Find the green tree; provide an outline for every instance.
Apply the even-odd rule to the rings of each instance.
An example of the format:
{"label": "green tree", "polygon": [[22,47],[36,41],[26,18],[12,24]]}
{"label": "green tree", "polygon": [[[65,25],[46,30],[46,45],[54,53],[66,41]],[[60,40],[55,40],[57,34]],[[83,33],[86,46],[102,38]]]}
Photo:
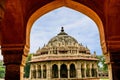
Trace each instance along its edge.
{"label": "green tree", "polygon": [[29,62],[31,59],[32,54],[29,54],[27,58],[25,67],[24,68],[24,72],[25,72],[24,76],[25,78],[29,78],[30,68],[30,62]]}
{"label": "green tree", "polygon": [[5,66],[4,68],[3,63],[4,62],[0,61],[0,78],[4,78],[5,76]]}
{"label": "green tree", "polygon": [[101,70],[105,72],[108,71],[108,67],[106,63],[105,62],[105,57],[102,55],[97,56],[98,60],[99,59],[98,63],[98,67],[100,71],[101,71]]}

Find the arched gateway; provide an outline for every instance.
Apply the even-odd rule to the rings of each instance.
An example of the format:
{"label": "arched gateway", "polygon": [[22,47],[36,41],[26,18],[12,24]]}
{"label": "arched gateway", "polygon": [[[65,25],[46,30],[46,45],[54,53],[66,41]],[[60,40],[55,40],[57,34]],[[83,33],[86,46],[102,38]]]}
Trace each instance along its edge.
{"label": "arched gateway", "polygon": [[[30,43],[29,45],[30,35],[30,31],[31,27],[35,20],[43,15],[48,12],[54,9],[64,6],[68,7],[83,13],[85,14],[95,21],[98,26],[98,27],[100,34],[100,40],[104,55],[105,55],[106,59],[106,63],[108,64],[109,74],[109,79],[112,80],[120,80],[119,71],[120,73],[120,29],[119,25],[120,21],[120,0],[0,0],[0,44],[2,52],[2,54],[4,58],[4,64],[6,67],[6,69],[5,80],[23,80],[23,69],[25,64],[25,60],[27,56],[29,49]],[[84,63],[83,67],[85,65]],[[42,70],[42,65],[41,68]],[[83,71],[85,70],[84,68]]]}
{"label": "arched gateway", "polygon": [[[31,64],[30,73],[30,79],[42,79],[44,78],[46,80],[63,79],[81,79],[83,78],[88,80],[95,79],[97,80],[98,78],[98,67],[95,67],[97,64],[98,59],[97,59],[95,54],[91,54],[89,49],[88,48],[83,46],[82,44],[77,42],[78,41],[71,36],[64,32],[63,26],[61,30],[61,31],[58,35],[54,37],[49,41],[47,45],[46,45],[42,48],[37,50],[37,51],[33,56],[30,62]],[[33,73],[33,68],[37,70],[35,70],[34,71],[36,71],[36,73]],[[41,73],[39,73],[40,68],[41,68]],[[38,67],[38,65],[41,66],[41,67]],[[90,66],[91,64],[92,66],[92,67]],[[36,68],[35,67],[36,65]],[[39,77],[40,76],[42,77]]]}

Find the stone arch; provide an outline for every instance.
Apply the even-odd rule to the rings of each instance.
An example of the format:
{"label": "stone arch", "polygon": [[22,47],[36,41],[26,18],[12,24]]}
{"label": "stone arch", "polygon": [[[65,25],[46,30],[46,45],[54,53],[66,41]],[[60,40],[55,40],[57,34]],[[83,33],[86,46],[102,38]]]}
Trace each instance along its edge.
{"label": "stone arch", "polygon": [[53,66],[52,64],[52,78],[58,78],[58,65],[54,64]]}
{"label": "stone arch", "polygon": [[73,64],[70,64],[70,72],[69,75],[70,73],[70,78],[75,78],[76,76],[76,69],[75,64],[71,63]]}
{"label": "stone arch", "polygon": [[43,78],[46,78],[47,73],[46,75],[47,71],[46,69],[47,69],[46,65],[43,65]]}
{"label": "stone arch", "polygon": [[38,78],[41,78],[41,65],[36,66],[38,67]]}
{"label": "stone arch", "polygon": [[102,47],[103,51],[106,52],[106,47],[104,33],[103,24],[100,18],[93,10],[86,6],[80,3],[76,2],[72,0],[56,0],[52,2],[51,2],[40,8],[35,12],[33,13],[29,19],[27,24],[26,35],[26,45],[28,45],[29,47],[30,43],[30,32],[32,25],[35,21],[36,20],[43,15],[51,11],[60,7],[63,7],[64,6],[75,10],[81,12],[89,17],[97,24],[100,36],[100,40]]}
{"label": "stone arch", "polygon": [[33,68],[32,73],[32,77],[30,78],[36,78],[36,65],[33,65],[32,68]]}
{"label": "stone arch", "polygon": [[90,77],[90,64],[86,64],[86,77]]}
{"label": "stone arch", "polygon": [[60,78],[68,78],[68,72],[67,65],[63,64],[62,64],[60,68]]}
{"label": "stone arch", "polygon": [[96,65],[94,64],[92,64],[92,70],[91,71],[92,77],[97,77],[97,72]]}

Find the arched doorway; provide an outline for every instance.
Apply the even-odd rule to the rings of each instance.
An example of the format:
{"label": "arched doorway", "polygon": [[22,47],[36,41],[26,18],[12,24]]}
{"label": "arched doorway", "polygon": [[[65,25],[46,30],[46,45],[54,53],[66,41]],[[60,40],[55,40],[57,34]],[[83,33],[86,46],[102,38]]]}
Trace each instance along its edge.
{"label": "arched doorway", "polygon": [[96,69],[94,64],[92,64],[92,77],[97,77],[97,69]]}
{"label": "arched doorway", "polygon": [[38,78],[41,78],[41,65],[38,65]]}
{"label": "arched doorway", "polygon": [[71,64],[70,67],[70,71],[69,75],[70,73],[70,78],[75,78],[76,76],[76,69],[74,64]]}
{"label": "arched doorway", "polygon": [[68,73],[67,66],[64,64],[62,64],[60,68],[60,78],[68,78]]}
{"label": "arched doorway", "polygon": [[[57,10],[64,8],[64,7],[60,7],[60,8],[58,8],[58,9],[54,10],[49,13],[45,14],[44,16],[41,17],[41,18],[39,18],[39,20],[36,21],[35,23],[37,22],[37,26],[33,26],[33,28],[36,27],[35,29],[38,31],[34,31],[34,32],[37,32],[38,35],[42,35],[43,31],[45,34],[43,34],[44,35],[44,37],[49,37],[49,34],[46,35],[46,31],[43,30],[46,29],[49,30],[51,28],[52,31],[53,32],[49,31],[50,35],[51,33],[54,33],[54,30],[55,30],[54,27],[50,25],[50,26],[48,26],[49,28],[47,28],[47,26],[43,27],[43,23],[46,23],[46,21],[49,22],[47,24],[44,24],[47,25],[50,24],[51,22],[56,22],[57,23],[58,21],[57,20],[54,20],[52,21],[52,18],[48,18],[51,19],[51,21],[47,21],[47,19],[45,19],[43,20],[44,17],[45,16],[47,15],[47,18],[48,16],[52,16],[53,18],[56,17],[57,13],[60,13]],[[72,13],[78,13],[77,15],[81,15],[81,13],[79,13],[80,12],[70,9],[69,8],[65,9],[67,11],[67,9],[68,9],[72,11]],[[56,15],[48,15],[48,14],[53,13],[54,11],[57,11]],[[40,40],[41,37],[39,37],[39,39],[38,39],[40,43],[42,43],[42,41],[45,41],[43,40],[44,38],[42,38],[42,40]],[[38,30],[38,28],[42,28],[42,30],[40,31]],[[39,23],[39,21],[41,22],[43,21],[43,23]],[[75,77],[71,76],[71,78],[75,78]],[[95,29],[94,30],[98,27],[95,26]],[[77,32],[77,30],[72,30]],[[62,12],[65,14],[65,12],[63,11]],[[82,76],[79,73],[80,77]],[[79,27],[78,28],[79,31],[82,32],[79,30]],[[60,18],[57,18],[57,19],[60,19]],[[87,19],[87,18],[84,18],[84,19]],[[82,22],[80,26],[82,25]],[[36,40],[35,38],[32,38]],[[73,43],[74,45],[77,45]],[[55,49],[55,47],[52,48]],[[68,79],[70,76],[68,76]],[[82,53],[83,54],[86,52]],[[86,25],[87,23],[85,23]],[[41,25],[39,26],[39,24]],[[91,28],[93,27],[91,26]],[[31,33],[33,32],[31,31]],[[34,42],[36,42],[35,40]],[[42,47],[40,46],[40,48]],[[52,52],[50,51],[50,53]],[[70,68],[68,68],[69,70]],[[68,73],[70,72],[68,71]],[[50,76],[52,76],[52,74]],[[71,15],[72,18],[72,15]],[[81,19],[78,19],[81,20]],[[71,25],[74,26],[74,25]],[[83,31],[86,32],[83,30]],[[69,24],[71,24],[69,23]],[[59,27],[57,26],[57,27]],[[81,29],[83,29],[81,28]],[[72,33],[71,31],[70,31]],[[41,33],[39,34],[39,33]],[[75,52],[75,53],[77,53]],[[66,7],[65,7],[66,8]],[[68,14],[67,14],[68,15]],[[82,14],[83,15],[83,14]],[[85,16],[85,15],[84,15]],[[86,17],[87,17],[87,16]],[[69,18],[68,18],[69,19]],[[46,20],[46,21],[45,21]],[[88,21],[88,20],[87,20]],[[73,23],[72,23],[73,24]],[[85,26],[84,26],[85,27]],[[43,27],[43,28],[42,27]],[[89,27],[88,27],[89,28]],[[32,29],[33,30],[33,29]],[[89,34],[88,34],[89,35]],[[38,37],[38,36],[37,36]],[[88,38],[87,38],[88,39]],[[37,43],[38,44],[38,43]],[[72,48],[72,47],[71,48]],[[82,49],[81,49],[82,50]],[[72,52],[72,51],[71,51]],[[52,54],[51,54],[52,55]],[[73,67],[72,68],[73,68]],[[69,75],[69,74],[68,74]],[[52,77],[51,78],[52,78]]]}
{"label": "arched doorway", "polygon": [[[29,43],[30,30],[32,25],[34,21],[46,13],[57,8],[64,6],[68,7],[83,13],[87,15],[88,16],[93,19],[98,26],[98,27],[100,34],[101,44],[103,47],[103,48],[107,48],[104,46],[106,46],[104,42],[105,42],[104,39],[105,41],[104,36],[104,34],[102,22],[97,14],[89,8],[79,3],[72,1],[73,0],[67,1],[67,0],[65,1],[63,0],[63,3],[62,1],[60,2],[57,0],[55,1],[54,1],[50,3],[49,4],[44,6],[36,11],[29,19],[27,26],[27,27],[26,31],[27,30],[26,34],[27,38],[26,39],[27,45],[31,45],[29,44],[30,42]],[[51,6],[56,4],[60,4],[53,7],[49,8]],[[78,8],[76,8],[77,5]],[[86,12],[90,11],[89,12],[89,13]],[[103,49],[105,50],[107,49]],[[67,5],[66,3],[67,2]]]}
{"label": "arched doorway", "polygon": [[[119,8],[117,4],[115,4],[119,2],[119,0],[115,1],[113,1],[109,3],[109,0],[106,1],[106,2],[99,6],[100,7],[104,8],[100,10],[104,10],[103,11],[103,14],[101,14],[105,23],[106,37],[107,35],[108,39],[105,41],[109,41],[110,43],[111,45],[109,45],[109,42],[107,45],[109,46],[107,47],[111,46],[114,51],[112,52],[110,51],[107,57],[108,57],[108,60],[113,54],[113,56],[117,56],[118,54],[116,53],[119,53],[119,44],[117,48],[116,46],[114,45],[118,43],[119,43],[119,38],[118,34],[119,32],[119,28],[117,26],[115,29],[114,27],[116,24],[116,27],[119,22],[119,17],[117,20],[115,20],[117,16],[119,12],[119,10],[118,12]],[[115,72],[118,73],[116,72],[120,69],[117,68],[116,70],[116,67],[119,67],[119,65],[115,64],[115,65],[110,63],[110,61],[113,62],[111,60],[109,61],[110,65],[110,69],[112,65],[113,69],[115,69]],[[111,32],[110,34],[108,32],[109,32],[109,27],[112,27],[111,30],[112,28],[113,32],[117,32],[112,34]],[[115,58],[115,63],[117,63],[119,60],[119,58]],[[61,1],[61,2],[66,3],[65,0],[62,0]],[[114,19],[115,21],[113,23],[109,24],[109,23],[113,21]],[[98,10],[98,13],[102,13],[102,11],[100,11]],[[92,4],[86,3],[87,4],[90,6]],[[14,5],[13,7],[13,11],[16,11],[14,9]],[[23,2],[18,1],[18,4],[20,2],[21,3]],[[109,10],[109,8],[112,8],[112,10]],[[105,43],[103,39],[103,44],[105,44]],[[94,9],[99,9],[98,7]],[[109,36],[110,35],[110,36],[111,36],[109,40]],[[20,7],[22,6],[24,5],[20,5]],[[24,16],[22,17],[26,17],[28,16]],[[101,32],[103,31],[100,32],[102,33],[105,31]],[[20,8],[21,10],[23,9],[21,8]],[[116,30],[117,28],[118,28],[118,30]],[[23,34],[22,34],[23,36],[25,35]],[[28,38],[29,38],[29,37],[27,34]],[[113,48],[114,46],[115,46],[115,48]],[[67,1],[68,1],[70,0],[66,0]],[[29,29],[28,32],[29,34]],[[113,60],[114,62],[114,59],[112,59]],[[22,69],[21,71],[23,72]],[[80,0],[76,0],[78,1]],[[96,3],[95,5],[97,5]],[[110,25],[112,24],[112,26]],[[109,35],[108,35],[106,34],[109,34]],[[104,45],[103,47],[105,47]],[[110,71],[112,72],[112,70]],[[113,73],[115,75],[117,74],[115,74]],[[27,1],[26,2],[27,4]],[[106,7],[103,7],[104,6]],[[104,9],[105,8],[107,9]],[[113,14],[115,15],[112,15]],[[29,41],[28,42],[29,44]],[[102,41],[101,42],[102,44]],[[113,42],[110,42],[111,41]],[[118,49],[115,49],[116,48]]]}
{"label": "arched doorway", "polygon": [[35,79],[36,77],[36,66],[34,65],[31,67],[33,68],[32,71],[32,78]]}
{"label": "arched doorway", "polygon": [[52,67],[52,78],[58,78],[58,67],[55,63]]}
{"label": "arched doorway", "polygon": [[46,67],[46,65],[43,65],[43,78],[46,78],[47,77],[46,72],[47,72]]}
{"label": "arched doorway", "polygon": [[88,63],[86,66],[86,77],[90,77],[90,65]]}

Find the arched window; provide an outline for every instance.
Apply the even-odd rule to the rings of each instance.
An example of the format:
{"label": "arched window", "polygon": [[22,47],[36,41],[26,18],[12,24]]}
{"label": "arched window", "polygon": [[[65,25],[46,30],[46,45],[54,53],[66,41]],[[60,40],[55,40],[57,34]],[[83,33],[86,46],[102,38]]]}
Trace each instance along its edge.
{"label": "arched window", "polygon": [[96,69],[94,64],[92,64],[92,68],[91,73],[92,71],[92,77],[97,77],[97,69]]}
{"label": "arched window", "polygon": [[43,65],[43,78],[46,78],[46,71],[47,73],[46,69],[46,65]]}
{"label": "arched window", "polygon": [[36,67],[37,66],[33,65],[32,76],[32,78],[36,78]]}
{"label": "arched window", "polygon": [[90,77],[90,65],[88,63],[86,66],[86,76],[89,77]]}
{"label": "arched window", "polygon": [[68,78],[68,73],[67,66],[64,64],[62,64],[60,70],[60,77],[63,78]]}
{"label": "arched window", "polygon": [[85,71],[84,64],[82,64],[81,67],[81,74],[82,78],[85,77]]}
{"label": "arched window", "polygon": [[52,78],[58,78],[58,67],[55,63],[52,67]]}
{"label": "arched window", "polygon": [[42,66],[38,65],[38,78],[41,78],[41,67]]}
{"label": "arched window", "polygon": [[75,78],[76,76],[76,71],[75,66],[76,65],[72,64],[70,66],[70,78]]}

